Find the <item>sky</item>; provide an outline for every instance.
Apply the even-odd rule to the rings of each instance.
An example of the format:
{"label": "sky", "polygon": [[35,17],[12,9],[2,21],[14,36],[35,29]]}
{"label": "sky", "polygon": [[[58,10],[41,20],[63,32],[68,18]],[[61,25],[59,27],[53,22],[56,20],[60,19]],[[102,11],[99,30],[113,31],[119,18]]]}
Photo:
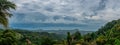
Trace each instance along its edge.
{"label": "sky", "polygon": [[82,30],[96,31],[98,29],[106,23],[120,18],[120,0],[9,0],[13,2],[17,5],[17,9],[16,10],[12,10],[11,12],[13,15],[10,19],[9,21],[11,29],[12,28],[29,29],[77,29],[75,28]]}

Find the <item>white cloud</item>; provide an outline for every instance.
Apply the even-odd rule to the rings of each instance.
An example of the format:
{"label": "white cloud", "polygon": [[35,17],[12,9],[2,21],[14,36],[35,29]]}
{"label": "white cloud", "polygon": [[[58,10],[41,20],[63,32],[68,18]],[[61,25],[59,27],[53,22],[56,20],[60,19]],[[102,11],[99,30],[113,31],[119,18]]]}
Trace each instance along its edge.
{"label": "white cloud", "polygon": [[[18,6],[16,11],[13,12],[16,13],[22,13],[26,14],[24,18],[22,19],[20,20],[22,21],[17,21],[16,16],[17,15],[14,15],[10,22],[12,23],[25,22],[30,22],[45,23],[81,23],[79,24],[84,23],[89,23],[87,22],[83,22],[81,21],[90,20],[95,20],[92,22],[95,22],[99,20],[101,21],[105,21],[107,22],[115,19],[119,19],[120,17],[120,6],[119,2],[120,2],[119,0],[108,0],[105,2],[103,1],[105,0],[10,0],[16,3],[17,5]],[[57,15],[58,16],[68,16],[73,17],[77,19],[76,21],[64,20],[63,18],[57,19],[59,20],[54,20],[53,17]],[[41,13],[46,16],[50,18],[48,18],[44,21],[41,21],[41,19],[37,20],[36,21],[36,17],[40,17],[38,16],[42,14],[38,14]],[[102,8],[102,6],[100,4],[104,5],[101,3],[106,3],[104,4],[105,6],[105,8],[103,9],[99,9],[97,8]],[[39,12],[37,13],[34,12]],[[31,14],[32,13],[34,14]]]}

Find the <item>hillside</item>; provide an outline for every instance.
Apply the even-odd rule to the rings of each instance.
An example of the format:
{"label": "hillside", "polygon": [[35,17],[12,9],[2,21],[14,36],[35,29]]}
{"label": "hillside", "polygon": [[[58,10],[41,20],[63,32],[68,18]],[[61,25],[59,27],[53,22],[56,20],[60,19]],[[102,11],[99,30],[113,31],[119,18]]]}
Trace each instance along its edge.
{"label": "hillside", "polygon": [[[110,22],[109,22],[105,25],[103,26],[97,31],[90,34],[85,35],[84,38],[88,43],[89,41],[89,44],[93,43],[99,45],[119,45],[120,43],[120,19],[116,20],[114,20]],[[93,42],[90,42],[91,41]]]}
{"label": "hillside", "polygon": [[[0,29],[0,45],[3,45],[2,43],[3,41],[1,41],[1,38],[4,38],[7,39],[7,37],[9,37],[8,35],[13,35],[13,36],[10,36],[11,38],[13,37],[16,38],[19,37],[19,39],[17,40],[17,45],[27,45],[27,40],[29,40],[32,43],[32,45],[41,45],[45,43],[47,44],[46,40],[47,41],[50,40],[48,43],[48,44],[52,44],[58,41],[60,41],[65,39],[65,35],[62,35],[62,34],[56,34],[56,33],[48,33],[48,32],[32,32],[32,31],[28,31],[28,30],[12,29],[12,30],[3,30],[3,29]],[[6,38],[2,36],[6,34],[8,34],[6,36],[7,36]],[[6,44],[3,44],[6,45]],[[4,34],[4,33],[6,33]],[[21,35],[19,36],[19,35]],[[28,39],[26,40],[26,39]],[[6,41],[5,42],[6,43]],[[44,42],[45,41],[45,42]]]}

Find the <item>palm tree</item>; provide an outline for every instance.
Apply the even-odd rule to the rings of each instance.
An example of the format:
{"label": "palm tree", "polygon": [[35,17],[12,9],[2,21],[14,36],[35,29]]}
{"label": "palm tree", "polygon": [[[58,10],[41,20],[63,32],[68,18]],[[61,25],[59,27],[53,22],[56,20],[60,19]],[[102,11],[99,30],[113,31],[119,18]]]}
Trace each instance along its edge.
{"label": "palm tree", "polygon": [[1,24],[6,28],[8,28],[8,18],[12,16],[12,14],[10,12],[11,9],[14,9],[15,11],[16,5],[14,3],[7,0],[0,0],[0,24]]}

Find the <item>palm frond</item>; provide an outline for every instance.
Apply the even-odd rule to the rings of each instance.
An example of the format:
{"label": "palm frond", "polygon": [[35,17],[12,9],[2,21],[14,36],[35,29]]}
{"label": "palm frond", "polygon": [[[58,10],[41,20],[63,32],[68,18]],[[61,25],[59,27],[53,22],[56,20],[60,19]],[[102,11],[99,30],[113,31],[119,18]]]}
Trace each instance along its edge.
{"label": "palm frond", "polygon": [[4,27],[8,27],[8,18],[12,16],[12,15],[9,11],[12,9],[16,10],[14,9],[16,9],[16,5],[12,2],[11,2],[8,0],[0,0],[0,25],[1,23]]}
{"label": "palm frond", "polygon": [[8,19],[0,16],[0,22],[6,29],[8,26]]}

